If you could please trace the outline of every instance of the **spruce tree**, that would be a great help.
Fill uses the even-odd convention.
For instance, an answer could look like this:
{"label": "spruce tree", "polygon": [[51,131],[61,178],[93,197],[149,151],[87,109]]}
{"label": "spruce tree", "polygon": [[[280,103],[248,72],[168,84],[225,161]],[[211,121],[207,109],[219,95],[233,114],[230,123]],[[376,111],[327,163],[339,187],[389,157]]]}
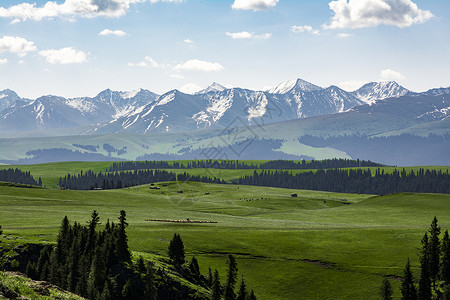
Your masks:
{"label": "spruce tree", "polygon": [[382,300],[392,300],[393,298],[392,299],[393,292],[392,287],[389,280],[386,278],[384,278],[380,289],[380,295]]}
{"label": "spruce tree", "polygon": [[153,271],[153,270],[150,264],[147,264],[147,267],[145,275],[143,279],[144,285],[144,295],[146,300],[156,300],[157,296],[157,288],[155,282],[155,277]]}
{"label": "spruce tree", "polygon": [[257,300],[256,296],[255,295],[253,290],[252,289],[247,299],[250,300]]}
{"label": "spruce tree", "polygon": [[198,279],[200,275],[200,272],[198,262],[194,255],[189,264],[189,269],[192,276],[196,279]]}
{"label": "spruce tree", "polygon": [[126,221],[126,212],[123,210],[120,211],[119,221],[119,225],[117,229],[116,245],[115,250],[116,248],[116,255],[120,263],[121,262],[130,262],[131,258],[131,254],[128,248],[128,239],[126,233],[126,226],[127,228],[128,224]]}
{"label": "spruce tree", "polygon": [[441,229],[438,225],[438,221],[435,216],[429,230],[430,235],[429,240],[429,267],[430,277],[434,287],[439,274],[439,268],[441,252],[440,239],[439,234],[440,236]]}
{"label": "spruce tree", "polygon": [[210,266],[208,269],[208,273],[207,282],[209,287],[212,287],[213,280],[213,276],[212,271]]}
{"label": "spruce tree", "polygon": [[247,290],[244,279],[243,275],[242,278],[239,290],[237,294],[236,300],[246,300],[248,295]]}
{"label": "spruce tree", "polygon": [[431,300],[431,291],[430,268],[430,249],[429,240],[426,232],[422,240],[422,249],[420,259],[421,270],[419,282],[419,288],[418,293],[419,299],[424,300]]}
{"label": "spruce tree", "polygon": [[234,289],[236,281],[237,273],[238,270],[236,261],[233,255],[229,253],[227,261],[228,268],[227,275],[227,279],[225,288],[224,295],[225,300],[234,300],[236,297],[236,293],[235,295]]}
{"label": "spruce tree", "polygon": [[450,284],[450,240],[448,231],[446,230],[443,237],[442,242],[442,250],[441,271],[440,269],[441,274],[441,278],[444,282],[446,285]]}
{"label": "spruce tree", "polygon": [[0,224],[0,235],[4,234],[3,233],[2,226]]}
{"label": "spruce tree", "polygon": [[408,260],[404,270],[404,274],[403,279],[401,285],[402,300],[417,300],[417,294],[416,289],[414,283],[413,275],[411,271],[411,268],[409,258],[408,259]]}
{"label": "spruce tree", "polygon": [[217,270],[215,270],[212,282],[212,295],[211,299],[214,300],[221,300],[221,290],[220,279],[219,274]]}
{"label": "spruce tree", "polygon": [[169,244],[168,251],[169,258],[177,265],[180,265],[184,264],[185,260],[185,256],[184,245],[182,240],[179,234],[174,233],[174,235],[172,239]]}

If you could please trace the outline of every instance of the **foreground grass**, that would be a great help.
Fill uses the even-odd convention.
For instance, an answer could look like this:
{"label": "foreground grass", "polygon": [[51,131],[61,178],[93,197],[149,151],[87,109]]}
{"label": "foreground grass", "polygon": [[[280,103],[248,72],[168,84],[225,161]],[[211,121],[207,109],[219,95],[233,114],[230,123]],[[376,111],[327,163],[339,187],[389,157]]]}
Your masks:
{"label": "foreground grass", "polygon": [[[450,196],[435,194],[397,194],[380,197],[368,195],[347,194],[248,186],[204,184],[191,182],[181,183],[156,183],[160,189],[149,189],[149,185],[117,190],[93,191],[75,191],[44,189],[32,189],[4,186],[0,186],[0,223],[7,234],[20,236],[25,240],[45,242],[54,242],[62,218],[67,215],[71,221],[86,223],[93,209],[99,211],[102,224],[108,219],[116,221],[121,208],[127,211],[129,243],[132,250],[150,256],[165,256],[168,244],[174,233],[181,233],[189,259],[193,254],[198,258],[202,273],[206,274],[209,266],[218,269],[224,281],[226,255],[231,252],[237,257],[239,273],[245,275],[248,285],[254,289],[259,299],[296,299],[301,298],[324,299],[378,299],[378,289],[384,276],[401,276],[407,257],[411,259],[414,270],[418,270],[417,250],[420,244],[420,240],[435,215],[444,229],[450,228]],[[166,223],[145,221],[149,219],[182,219],[217,221],[213,224]],[[397,297],[399,281],[391,280]],[[292,198],[290,193],[297,193],[298,197]]]}
{"label": "foreground grass", "polygon": [[9,272],[0,272],[0,285],[28,299],[39,300],[61,299],[62,300],[81,300],[86,299],[62,290],[61,290],[56,287],[51,285],[44,282],[40,282],[34,281],[20,274]]}

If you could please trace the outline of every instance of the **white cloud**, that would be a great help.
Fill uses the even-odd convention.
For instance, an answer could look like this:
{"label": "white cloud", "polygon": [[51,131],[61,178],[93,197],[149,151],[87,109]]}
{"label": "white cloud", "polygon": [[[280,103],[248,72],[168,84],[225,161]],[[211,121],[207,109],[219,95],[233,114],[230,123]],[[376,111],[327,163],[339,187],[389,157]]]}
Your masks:
{"label": "white cloud", "polygon": [[6,64],[8,61],[8,59],[6,58],[2,59],[0,59],[0,64]]}
{"label": "white cloud", "polygon": [[391,69],[385,69],[380,72],[381,81],[382,80],[386,81],[393,80],[404,80],[406,77],[402,74],[399,72],[395,71]]}
{"label": "white cloud", "polygon": [[320,33],[320,31],[311,27],[312,26],[306,25],[301,26],[299,25],[293,25],[295,26],[291,26],[291,31],[294,33],[303,33],[305,32],[310,33],[315,35],[319,35]]}
{"label": "white cloud", "polygon": [[340,38],[348,38],[354,36],[353,34],[345,33],[338,33],[336,36]]}
{"label": "white cloud", "polygon": [[202,90],[202,88],[196,84],[192,83],[188,83],[190,84],[186,84],[178,90],[182,91],[181,92],[189,94],[193,94],[201,90]]}
{"label": "white cloud", "polygon": [[156,62],[152,57],[148,56],[146,56],[143,61],[142,61],[138,63],[131,63],[131,62],[127,64],[128,66],[133,67],[150,67],[148,66],[155,68],[161,67],[161,65]]}
{"label": "white cloud", "polygon": [[358,89],[368,82],[370,81],[356,80],[350,80],[346,81],[343,81],[336,85],[346,91],[354,91]]}
{"label": "white cloud", "polygon": [[272,36],[271,35],[270,33],[266,33],[258,35],[251,33],[247,31],[243,31],[241,32],[236,32],[234,33],[226,32],[226,35],[232,38],[233,39],[268,39]]}
{"label": "white cloud", "polygon": [[20,60],[19,62],[18,60],[18,64],[24,64],[26,62],[24,60]]}
{"label": "white cloud", "polygon": [[57,17],[65,17],[70,18],[75,16],[88,17],[88,18],[100,16],[114,17],[118,17],[126,14],[130,7],[130,4],[144,2],[148,1],[152,3],[161,2],[181,2],[184,0],[66,0],[62,3],[58,3],[55,1],[47,1],[43,6],[39,6],[35,3],[27,3],[25,2],[14,5],[7,8],[3,7],[0,7],[0,17],[13,18],[13,22],[16,23],[19,21],[34,20],[38,21],[43,19]]}
{"label": "white cloud", "polygon": [[5,52],[15,53],[22,57],[26,55],[29,52],[35,51],[36,47],[33,42],[32,42],[20,37],[7,36],[3,36],[0,40],[0,53]]}
{"label": "white cloud", "polygon": [[184,39],[183,42],[187,44],[193,44],[194,42],[190,39]]}
{"label": "white cloud", "polygon": [[47,62],[53,64],[70,64],[88,62],[87,54],[80,50],[75,49],[71,47],[65,47],[67,48],[45,50],[38,52],[41,56],[45,57]]}
{"label": "white cloud", "polygon": [[279,1],[280,0],[235,0],[232,6],[233,9],[251,10],[255,11],[266,10],[276,6]]}
{"label": "white cloud", "polygon": [[216,71],[220,71],[224,69],[224,67],[220,64],[196,59],[192,59],[180,64],[177,64],[174,68],[174,70],[179,70],[198,71],[207,72]]}
{"label": "white cloud", "polygon": [[121,30],[115,30],[105,29],[98,34],[101,36],[108,36],[113,35],[117,36],[122,37],[127,35],[127,33]]}
{"label": "white cloud", "polygon": [[374,27],[381,24],[390,25],[401,27],[408,27],[417,23],[423,23],[434,16],[430,11],[419,9],[417,5],[410,0],[336,0],[329,3],[330,9],[334,11],[334,15],[331,19],[330,24],[324,24],[323,29],[350,28],[355,28]]}

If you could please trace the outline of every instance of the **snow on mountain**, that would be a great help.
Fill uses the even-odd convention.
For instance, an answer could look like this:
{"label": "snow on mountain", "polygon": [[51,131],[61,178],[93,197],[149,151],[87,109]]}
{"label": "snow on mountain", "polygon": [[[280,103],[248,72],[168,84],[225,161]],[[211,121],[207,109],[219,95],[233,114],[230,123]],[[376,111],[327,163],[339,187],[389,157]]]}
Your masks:
{"label": "snow on mountain", "polygon": [[[26,102],[19,99],[12,105],[0,112],[0,129],[15,128],[16,131],[27,131],[39,129],[69,128],[74,127],[81,127],[108,122],[127,114],[135,110],[139,107],[152,102],[157,98],[157,95],[149,91],[141,89],[134,92],[116,92],[108,89],[101,92],[93,98],[87,97],[72,98],[68,99],[63,97],[51,96],[43,96],[31,102]],[[4,90],[1,94],[5,94],[10,98]],[[0,101],[4,100],[7,97],[2,97]],[[13,91],[11,94],[17,96]]]}
{"label": "snow on mountain", "polygon": [[375,103],[375,101],[379,100],[383,100],[389,98],[394,98],[406,95],[412,93],[394,81],[389,81],[387,82],[371,82],[364,85],[357,90],[351,93],[351,94],[367,104],[371,104]]}
{"label": "snow on mountain", "polygon": [[281,83],[275,87],[267,91],[270,93],[275,94],[285,94],[289,92],[294,89],[298,91],[308,92],[321,89],[322,88],[311,83],[301,79],[297,79],[293,80],[289,80]]}
{"label": "snow on mountain", "polygon": [[194,94],[203,94],[211,92],[218,92],[222,91],[226,89],[227,88],[215,82],[214,82],[207,87],[207,88],[200,91]]}
{"label": "snow on mountain", "polygon": [[437,88],[431,89],[425,92],[423,94],[436,96],[450,94],[450,87],[446,88],[444,88],[440,87],[442,88]]}
{"label": "snow on mountain", "polygon": [[21,101],[30,102],[30,100],[28,99],[23,99],[18,96],[14,91],[8,89],[4,89],[6,90],[0,91],[0,112],[16,104],[17,101]]}

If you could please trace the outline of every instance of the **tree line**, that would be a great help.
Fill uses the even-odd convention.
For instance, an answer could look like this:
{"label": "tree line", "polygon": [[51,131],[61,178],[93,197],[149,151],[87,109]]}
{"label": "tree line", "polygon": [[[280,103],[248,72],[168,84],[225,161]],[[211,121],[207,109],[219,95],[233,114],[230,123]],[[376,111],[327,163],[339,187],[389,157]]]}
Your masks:
{"label": "tree line", "polygon": [[[100,229],[100,218],[98,213],[94,210],[86,227],[75,221],[72,225],[66,215],[62,220],[55,247],[48,245],[42,249],[38,258],[34,260],[29,260],[26,269],[26,274],[33,279],[48,281],[60,287],[92,300],[103,299],[157,300],[162,299],[200,299],[255,300],[254,292],[246,287],[243,276],[240,288],[236,291],[235,286],[237,278],[237,264],[233,255],[228,256],[228,270],[225,286],[221,285],[217,269],[213,274],[210,267],[208,277],[201,274],[197,259],[193,256],[189,263],[186,263],[184,245],[179,234],[175,233],[168,247],[169,261],[176,272],[191,284],[182,284],[171,276],[168,275],[168,271],[161,267],[157,268],[151,261],[145,261],[141,256],[133,262],[131,253],[128,247],[126,212],[121,210],[117,224],[108,220],[103,229]],[[192,284],[203,287],[209,294],[203,294],[192,288]]]}
{"label": "tree line", "polygon": [[42,186],[42,181],[40,176],[37,182],[30,173],[29,171],[22,171],[17,168],[15,169],[10,168],[8,169],[0,169],[0,181],[15,183],[34,185],[38,186]]}
{"label": "tree line", "polygon": [[[414,277],[409,258],[406,264],[400,289],[401,290],[402,300],[415,300],[450,299],[450,237],[447,229],[441,238],[441,228],[438,224],[438,220],[435,216],[429,229],[424,235],[421,241],[422,246],[419,253],[420,271],[418,280]],[[388,279],[384,279],[381,286],[380,291],[382,299],[387,300],[392,299],[393,290]]]}
{"label": "tree line", "polygon": [[125,171],[106,173],[101,172],[97,173],[91,170],[85,172],[81,171],[78,175],[67,174],[66,176],[60,178],[58,184],[63,189],[87,190],[98,189],[117,189],[140,185],[157,182],[172,181],[192,181],[210,183],[225,183],[225,181],[215,177],[195,175],[191,175],[185,172],[181,174],[177,174],[173,172],[169,172],[164,170],[143,170]]}
{"label": "tree line", "polygon": [[242,176],[233,182],[238,184],[287,188],[316,190],[347,193],[377,194],[381,195],[385,194],[403,192],[434,193],[443,193],[450,194],[450,175],[448,171],[432,170],[420,168],[416,173],[414,170],[408,172],[404,169],[400,171],[396,169],[391,173],[386,173],[381,169],[377,169],[373,175],[371,169],[340,169],[320,170],[293,174],[287,171],[265,171],[259,172],[255,171],[253,175]]}
{"label": "tree line", "polygon": [[204,168],[227,169],[320,169],[339,168],[362,167],[381,167],[383,165],[367,160],[361,160],[341,159],[333,158],[335,159],[315,160],[308,161],[304,160],[298,162],[291,160],[273,160],[258,164],[247,162],[242,162],[238,160],[193,160],[186,163],[176,162],[170,163],[166,161],[130,161],[114,163],[109,167],[108,172],[112,172],[126,170],[151,169],[187,169]]}

